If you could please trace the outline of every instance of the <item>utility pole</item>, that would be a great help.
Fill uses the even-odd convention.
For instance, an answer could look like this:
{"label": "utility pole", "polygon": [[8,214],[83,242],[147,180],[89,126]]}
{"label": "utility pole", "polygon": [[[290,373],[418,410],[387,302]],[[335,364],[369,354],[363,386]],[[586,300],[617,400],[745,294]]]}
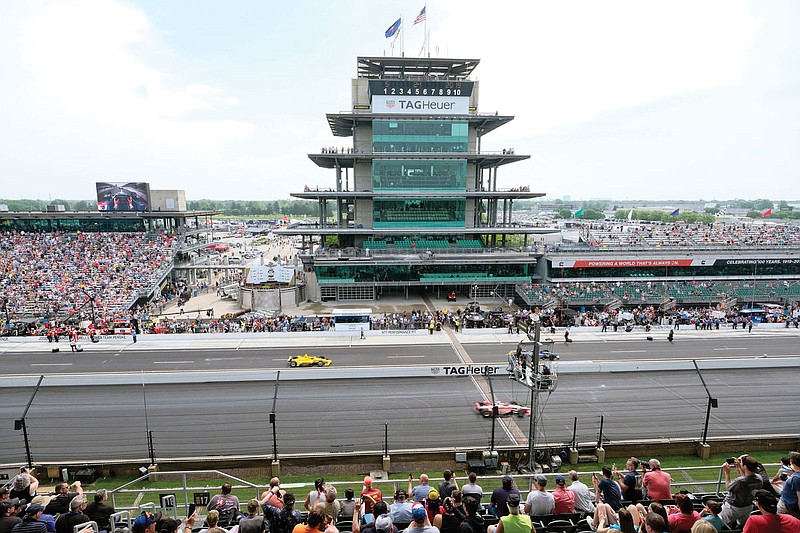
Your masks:
{"label": "utility pole", "polygon": [[30,399],[20,419],[15,420],[14,430],[23,430],[23,435],[28,468],[32,468],[32,461],[26,422],[26,416],[30,407],[31,406],[36,395],[45,376],[41,375],[37,383]]}

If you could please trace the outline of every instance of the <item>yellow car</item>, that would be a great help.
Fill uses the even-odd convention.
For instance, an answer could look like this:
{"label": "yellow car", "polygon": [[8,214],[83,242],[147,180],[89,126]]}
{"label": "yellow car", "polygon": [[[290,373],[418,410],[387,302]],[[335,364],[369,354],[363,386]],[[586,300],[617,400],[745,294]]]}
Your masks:
{"label": "yellow car", "polygon": [[320,366],[318,367],[330,366],[332,362],[330,359],[324,357],[305,354],[290,357],[288,360],[290,367],[307,366]]}

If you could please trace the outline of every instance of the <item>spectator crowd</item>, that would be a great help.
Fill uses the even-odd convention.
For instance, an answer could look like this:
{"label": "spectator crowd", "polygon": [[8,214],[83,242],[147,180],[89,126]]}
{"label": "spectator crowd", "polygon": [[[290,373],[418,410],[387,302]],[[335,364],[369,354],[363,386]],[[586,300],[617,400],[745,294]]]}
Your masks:
{"label": "spectator crowd", "polygon": [[[790,452],[772,477],[751,454],[730,458],[720,466],[726,489],[723,494],[693,494],[685,490],[672,492],[675,482],[656,458],[645,462],[629,457],[624,469],[603,466],[587,486],[575,470],[565,474],[533,475],[531,487],[519,487],[512,476],[504,474],[498,487],[484,490],[473,471],[461,486],[452,471],[445,470],[441,482],[435,485],[426,473],[415,479],[410,474],[406,487],[396,486],[391,500],[367,475],[358,494],[349,486],[341,499],[336,486],[319,477],[302,501],[283,487],[276,476],[262,494],[242,505],[228,482],[223,483],[218,494],[209,499],[205,524],[198,513],[190,509],[182,533],[409,533],[535,533],[574,531],[641,533],[713,533],[721,531],[738,531],[746,533],[800,533],[800,452]],[[97,490],[91,503],[80,482],[57,484],[53,493],[41,494],[38,480],[24,467],[6,488],[0,489],[0,533],[95,533],[93,527],[79,527],[93,520],[101,532],[113,533],[119,524],[111,523],[115,510],[105,490]],[[130,533],[175,533],[182,522],[145,510],[132,521]]]}

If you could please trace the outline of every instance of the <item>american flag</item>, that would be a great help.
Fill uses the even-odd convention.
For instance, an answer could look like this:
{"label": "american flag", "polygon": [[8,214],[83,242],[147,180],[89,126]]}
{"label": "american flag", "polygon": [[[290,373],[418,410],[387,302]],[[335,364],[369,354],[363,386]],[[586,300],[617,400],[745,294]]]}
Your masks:
{"label": "american flag", "polygon": [[412,26],[422,22],[426,20],[426,6],[424,6],[419,14],[414,21],[412,25]]}

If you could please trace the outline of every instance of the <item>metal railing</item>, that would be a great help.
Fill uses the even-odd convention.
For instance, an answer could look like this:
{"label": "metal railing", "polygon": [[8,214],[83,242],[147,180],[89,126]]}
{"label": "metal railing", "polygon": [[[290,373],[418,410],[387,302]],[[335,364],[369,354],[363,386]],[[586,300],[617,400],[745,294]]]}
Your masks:
{"label": "metal railing", "polygon": [[[109,491],[114,507],[118,508],[115,496],[125,494],[136,494],[140,496],[149,494],[182,493],[182,504],[177,502],[172,514],[177,517],[177,508],[182,508],[186,513],[190,503],[196,503],[190,493],[199,492],[209,492],[209,486],[190,485],[187,478],[200,476],[217,477],[222,481],[231,481],[233,491],[254,490],[254,498],[259,499],[262,491],[268,489],[268,485],[256,484],[217,470],[195,470],[197,471],[150,472],[113,490]],[[688,467],[662,468],[664,472],[669,473],[672,479],[670,486],[673,494],[685,489],[692,493],[702,493],[723,497],[726,491],[723,469],[719,466],[694,466]],[[139,513],[145,510],[166,512],[157,502],[146,502],[128,507],[112,516],[112,531],[116,523],[125,522],[130,528],[131,512]],[[493,488],[501,485],[502,477],[507,474],[513,474],[513,465],[502,463],[499,469],[505,473],[493,475],[479,475],[479,482],[484,488],[484,497],[488,496]],[[138,483],[148,480],[152,475],[159,478],[175,477],[181,480],[180,486],[171,488],[128,488]],[[373,478],[373,485],[385,494],[393,494],[399,488],[406,488],[408,479],[383,479]],[[537,474],[532,473],[514,474],[514,481],[524,497],[533,485]],[[579,476],[588,477],[594,474],[601,475],[600,469],[580,470],[569,465],[541,474],[550,479],[566,472],[568,468],[577,470]],[[303,501],[302,493],[308,490],[313,490],[314,482],[283,483],[280,488],[296,490],[297,501]],[[337,481],[329,484],[337,487],[357,487],[361,485],[361,479],[355,479],[351,481]],[[430,477],[430,484],[435,487],[443,478]],[[763,465],[768,469],[782,466],[776,462]],[[455,479],[460,486],[469,481],[464,477]]]}

